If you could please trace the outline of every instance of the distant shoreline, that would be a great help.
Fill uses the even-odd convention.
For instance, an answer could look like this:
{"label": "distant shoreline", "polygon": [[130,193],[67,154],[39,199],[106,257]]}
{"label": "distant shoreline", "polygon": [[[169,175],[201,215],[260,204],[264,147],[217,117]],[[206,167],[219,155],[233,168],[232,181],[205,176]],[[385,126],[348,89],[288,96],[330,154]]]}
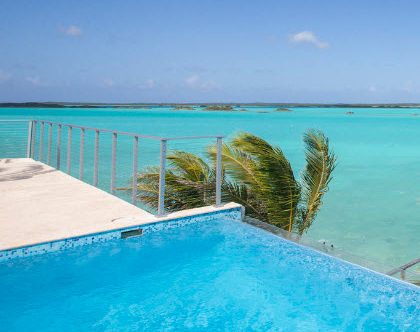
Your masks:
{"label": "distant shoreline", "polygon": [[337,108],[416,108],[420,108],[420,104],[409,103],[405,104],[330,104],[294,103],[81,103],[59,102],[25,102],[21,103],[0,103],[0,108],[82,108],[122,108],[137,109],[157,107],[173,107],[182,108],[182,106],[197,107],[201,108],[211,106],[219,106],[248,107],[299,107],[305,108],[312,107]]}

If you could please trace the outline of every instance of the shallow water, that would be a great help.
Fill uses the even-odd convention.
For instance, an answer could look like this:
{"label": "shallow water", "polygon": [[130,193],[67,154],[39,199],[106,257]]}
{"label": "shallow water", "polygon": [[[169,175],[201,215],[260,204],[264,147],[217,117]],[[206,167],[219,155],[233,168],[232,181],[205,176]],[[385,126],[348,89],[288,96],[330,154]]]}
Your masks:
{"label": "shallow water", "polygon": [[[302,136],[307,128],[318,128],[326,133],[338,158],[338,164],[322,209],[307,236],[317,240],[324,240],[335,247],[389,266],[399,265],[419,256],[420,222],[420,117],[411,114],[420,114],[420,109],[352,109],[354,115],[345,115],[350,109],[330,108],[294,108],[292,113],[275,112],[273,107],[246,107],[248,112],[175,111],[169,108],[158,108],[145,110],[101,109],[0,109],[0,118],[27,118],[42,119],[153,135],[172,136],[224,134],[229,136],[239,131],[248,131],[261,136],[282,148],[298,175],[304,164]],[[118,148],[117,185],[126,186],[130,177],[132,141],[121,136]],[[109,189],[111,138],[109,136],[101,138],[100,171],[100,183],[102,188]],[[158,163],[158,141],[140,140],[139,167]],[[209,141],[193,141],[171,142],[168,147],[202,152]],[[86,157],[86,180],[91,181],[92,177],[93,143],[92,136],[87,138]],[[77,175],[78,134],[74,133],[72,174]],[[63,130],[63,142],[68,137]],[[62,150],[65,154],[65,142]],[[24,152],[24,145],[19,149]]]}
{"label": "shallow water", "polygon": [[242,331],[416,331],[420,322],[419,309],[420,293],[412,286],[402,284],[294,245],[273,235],[239,222],[228,220],[214,220],[146,234],[141,237],[114,241],[0,263],[0,325],[4,331],[180,331],[188,330]]}

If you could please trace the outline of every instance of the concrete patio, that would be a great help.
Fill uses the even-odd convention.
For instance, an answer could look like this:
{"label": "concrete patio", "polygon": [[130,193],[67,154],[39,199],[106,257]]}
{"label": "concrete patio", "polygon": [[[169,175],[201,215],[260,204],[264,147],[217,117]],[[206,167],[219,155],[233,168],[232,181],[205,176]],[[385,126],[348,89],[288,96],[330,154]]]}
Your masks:
{"label": "concrete patio", "polygon": [[42,163],[28,158],[21,158],[17,159],[0,159],[0,250],[4,250],[67,238],[95,233],[186,216],[195,215],[237,206],[237,204],[230,203],[218,208],[211,206],[172,213],[164,217],[159,218],[137,207],[101,190]]}

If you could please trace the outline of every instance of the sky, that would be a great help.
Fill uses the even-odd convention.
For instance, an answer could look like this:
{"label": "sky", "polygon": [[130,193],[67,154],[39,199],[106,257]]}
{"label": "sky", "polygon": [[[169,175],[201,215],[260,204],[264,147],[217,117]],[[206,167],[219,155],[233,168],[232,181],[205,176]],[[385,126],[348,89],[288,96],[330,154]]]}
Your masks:
{"label": "sky", "polygon": [[403,103],[420,102],[420,1],[394,1],[380,0],[358,1],[244,0],[240,1],[230,0],[173,0],[125,1],[103,0],[78,1],[66,0],[0,0],[0,102],[49,101],[90,102],[195,102],[364,103]]}

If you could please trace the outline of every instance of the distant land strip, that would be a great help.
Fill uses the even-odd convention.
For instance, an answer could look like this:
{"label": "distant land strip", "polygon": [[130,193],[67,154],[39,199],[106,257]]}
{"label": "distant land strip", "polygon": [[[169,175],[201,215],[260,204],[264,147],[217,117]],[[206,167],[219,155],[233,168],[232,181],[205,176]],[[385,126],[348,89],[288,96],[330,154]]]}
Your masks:
{"label": "distant land strip", "polygon": [[172,107],[181,109],[183,106],[198,107],[202,108],[212,106],[254,107],[303,107],[345,108],[420,108],[420,104],[409,103],[393,104],[330,104],[295,103],[84,103],[62,102],[23,102],[21,103],[9,102],[0,103],[0,108],[119,108],[140,109],[158,107]]}

